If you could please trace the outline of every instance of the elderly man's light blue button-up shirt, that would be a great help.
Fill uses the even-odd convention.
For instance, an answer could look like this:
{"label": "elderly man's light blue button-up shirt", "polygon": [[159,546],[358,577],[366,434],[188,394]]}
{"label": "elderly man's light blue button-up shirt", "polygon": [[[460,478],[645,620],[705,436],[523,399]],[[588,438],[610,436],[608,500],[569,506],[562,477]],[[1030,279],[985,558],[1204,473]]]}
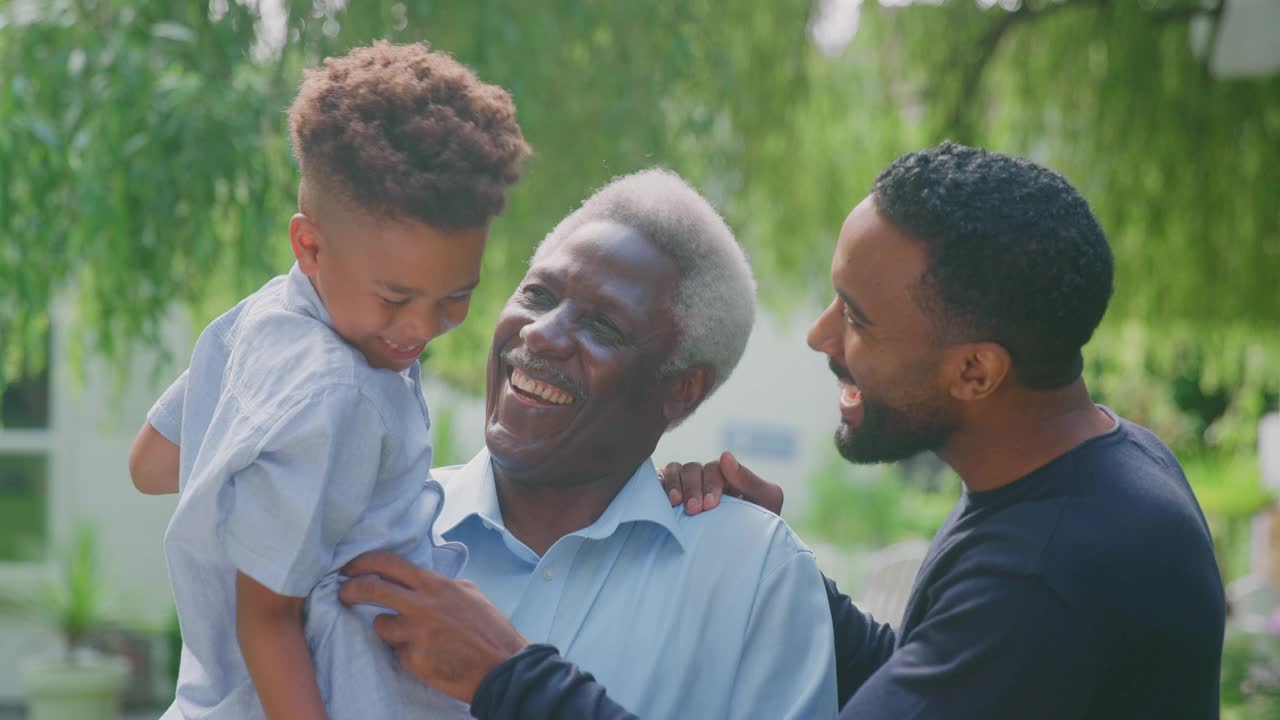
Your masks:
{"label": "elderly man's light blue button-up shirt", "polygon": [[432,471],[447,493],[438,527],[447,539],[467,544],[470,558],[461,576],[477,584],[530,642],[551,644],[603,684],[611,697],[642,718],[818,719],[836,716],[837,700],[833,631],[824,585],[812,554],[779,517],[748,503],[726,498],[717,509],[692,517],[669,504],[650,461],[643,463],[596,523],[562,538],[540,558],[510,533],[503,524],[488,451],[481,451],[468,465]]}
{"label": "elderly man's light blue button-up shirt", "polygon": [[466,555],[460,545],[439,546],[431,530],[442,500],[438,483],[427,481],[431,456],[427,412],[416,364],[403,374],[374,368],[332,329],[328,312],[308,280],[295,265],[287,276],[275,278],[208,326],[197,342],[188,371],[162,396],[147,418],[156,429],[181,447],[179,501],[163,540],[184,642],[175,701],[164,717],[245,720],[264,716],[237,642],[234,580],[237,569],[280,595],[306,597],[304,629],[328,715],[336,720],[375,718],[454,717],[468,714],[464,706],[422,685],[399,667],[391,651],[371,630],[372,607],[347,609],[338,602],[339,569],[357,554],[374,549],[393,549],[420,565],[453,575]]}

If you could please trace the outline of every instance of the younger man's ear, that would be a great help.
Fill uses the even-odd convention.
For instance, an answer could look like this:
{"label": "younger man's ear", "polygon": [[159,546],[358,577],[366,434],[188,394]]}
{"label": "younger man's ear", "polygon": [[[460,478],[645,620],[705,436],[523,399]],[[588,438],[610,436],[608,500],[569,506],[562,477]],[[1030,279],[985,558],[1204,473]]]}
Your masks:
{"label": "younger man's ear", "polygon": [[952,369],[949,391],[953,398],[967,401],[984,399],[992,395],[1007,378],[1011,368],[1011,357],[1007,349],[998,343],[990,342],[980,342],[961,345],[954,348],[954,354],[948,362]]}
{"label": "younger man's ear", "polygon": [[316,272],[318,256],[321,250],[321,245],[319,232],[314,222],[306,214],[298,213],[292,216],[289,227],[289,231],[292,250],[302,272],[310,277]]}
{"label": "younger man's ear", "polygon": [[681,421],[692,413],[708,395],[715,381],[715,371],[710,367],[700,365],[688,368],[667,379],[663,384],[662,389],[664,395],[663,410],[669,428]]}

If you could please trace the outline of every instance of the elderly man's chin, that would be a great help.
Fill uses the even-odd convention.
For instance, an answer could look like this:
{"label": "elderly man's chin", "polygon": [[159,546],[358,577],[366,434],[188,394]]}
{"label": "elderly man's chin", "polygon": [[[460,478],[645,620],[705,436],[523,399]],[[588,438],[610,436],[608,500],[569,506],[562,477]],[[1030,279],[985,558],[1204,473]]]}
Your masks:
{"label": "elderly man's chin", "polygon": [[505,377],[503,386],[496,395],[486,426],[485,435],[486,446],[496,454],[518,455],[563,434],[572,424],[578,413],[577,403],[569,405],[534,405],[516,394]]}

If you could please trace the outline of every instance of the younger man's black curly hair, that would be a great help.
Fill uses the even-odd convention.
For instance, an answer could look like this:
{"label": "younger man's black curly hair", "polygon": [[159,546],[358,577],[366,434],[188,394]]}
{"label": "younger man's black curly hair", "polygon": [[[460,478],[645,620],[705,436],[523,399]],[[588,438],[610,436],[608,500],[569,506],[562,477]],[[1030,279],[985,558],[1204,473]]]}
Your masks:
{"label": "younger man's black curly hair", "polygon": [[1029,388],[1058,388],[1079,378],[1082,368],[1081,350],[1101,321],[1112,293],[1113,260],[1104,232],[1083,197],[1059,174],[1028,161],[946,141],[934,147],[902,156],[878,175],[872,191],[879,214],[922,243],[929,263],[916,299],[934,323],[940,342],[994,341],[1011,353],[1015,375]]}

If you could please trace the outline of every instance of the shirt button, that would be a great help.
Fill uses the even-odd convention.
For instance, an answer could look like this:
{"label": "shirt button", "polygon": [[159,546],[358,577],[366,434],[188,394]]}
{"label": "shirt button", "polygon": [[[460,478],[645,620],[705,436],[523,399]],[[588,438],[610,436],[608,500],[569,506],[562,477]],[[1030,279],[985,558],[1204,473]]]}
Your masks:
{"label": "shirt button", "polygon": [[545,581],[551,581],[553,578],[553,570],[549,567],[544,570],[543,576]]}

